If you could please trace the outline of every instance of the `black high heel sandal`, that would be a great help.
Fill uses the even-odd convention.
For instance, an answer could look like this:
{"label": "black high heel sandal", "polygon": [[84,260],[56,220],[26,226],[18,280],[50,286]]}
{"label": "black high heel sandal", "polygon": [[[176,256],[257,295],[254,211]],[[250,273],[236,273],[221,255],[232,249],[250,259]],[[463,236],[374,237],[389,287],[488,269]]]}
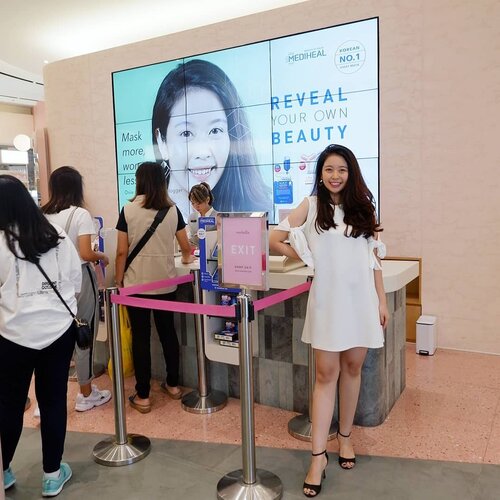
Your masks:
{"label": "black high heel sandal", "polygon": [[[339,455],[338,460],[340,467],[344,469],[345,470],[350,470],[354,468],[356,462],[356,458],[355,457],[351,458],[347,458],[340,456],[340,441],[339,444]],[[351,435],[352,431],[347,435],[342,434],[338,429],[337,434],[345,438],[349,438]]]}
{"label": "black high heel sandal", "polygon": [[328,462],[329,458],[326,449],[319,453],[312,453],[312,456],[319,456],[324,454],[327,462],[324,469],[323,468],[322,477],[319,485],[310,484],[304,481],[303,486],[303,490],[307,488],[308,489],[313,491],[313,494],[303,491],[303,493],[306,497],[311,498],[316,497],[321,491],[322,486],[322,482],[326,477],[326,467],[328,466]]}

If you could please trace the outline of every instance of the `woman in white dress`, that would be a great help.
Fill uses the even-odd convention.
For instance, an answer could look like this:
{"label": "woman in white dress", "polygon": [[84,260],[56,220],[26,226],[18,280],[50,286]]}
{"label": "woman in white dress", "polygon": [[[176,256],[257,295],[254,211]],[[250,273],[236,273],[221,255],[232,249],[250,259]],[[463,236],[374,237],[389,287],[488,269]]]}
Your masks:
{"label": "woman in white dress", "polygon": [[[334,409],[336,386],[339,381],[339,465],[346,470],[355,466],[355,455],[349,439],[359,396],[362,366],[368,349],[383,347],[383,332],[389,317],[383,285],[381,268],[378,258],[383,256],[385,249],[378,239],[378,233],[382,230],[377,222],[373,196],[365,184],[357,161],[353,153],[342,145],[329,145],[318,157],[313,195],[305,199],[270,235],[270,246],[273,251],[294,258],[302,258],[315,267],[315,277],[310,290],[302,339],[314,349],[316,372],[312,409],[312,461],[303,486],[304,496],[313,497],[319,495],[328,460],[326,445]],[[303,240],[303,245],[287,245],[287,238],[292,242]],[[301,247],[300,255],[295,251]]]}

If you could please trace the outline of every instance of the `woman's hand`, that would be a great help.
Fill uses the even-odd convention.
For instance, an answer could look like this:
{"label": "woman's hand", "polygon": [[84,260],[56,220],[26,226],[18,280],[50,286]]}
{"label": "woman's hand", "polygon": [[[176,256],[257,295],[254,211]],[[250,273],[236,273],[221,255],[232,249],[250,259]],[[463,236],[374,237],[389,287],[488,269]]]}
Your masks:
{"label": "woman's hand", "polygon": [[99,253],[99,261],[104,264],[105,267],[109,265],[109,258],[103,253]]}
{"label": "woman's hand", "polygon": [[181,262],[184,264],[188,264],[192,263],[196,260],[195,256],[191,255],[185,257],[184,256],[182,257]]}
{"label": "woman's hand", "polygon": [[181,262],[184,264],[189,264],[195,261],[195,257],[191,253],[191,247],[188,240],[187,233],[185,228],[184,228],[176,232],[176,237],[180,247],[182,255]]}
{"label": "woman's hand", "polygon": [[381,326],[385,329],[387,327],[390,316],[388,311],[387,304],[385,303],[379,305],[379,312],[380,322]]}

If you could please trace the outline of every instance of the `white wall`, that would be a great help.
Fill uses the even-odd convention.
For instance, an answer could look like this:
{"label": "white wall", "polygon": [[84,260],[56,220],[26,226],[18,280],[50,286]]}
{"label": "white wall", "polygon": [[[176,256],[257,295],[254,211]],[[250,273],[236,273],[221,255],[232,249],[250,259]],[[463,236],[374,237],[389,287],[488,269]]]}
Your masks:
{"label": "white wall", "polygon": [[33,137],[34,130],[33,116],[29,107],[14,106],[5,104],[0,104],[0,145],[7,146],[13,146],[13,140],[16,135],[23,134]]}
{"label": "white wall", "polygon": [[117,203],[111,77],[113,71],[375,16],[380,16],[381,215],[390,255],[423,257],[423,312],[439,317],[439,346],[500,354],[500,250],[499,197],[500,175],[496,146],[499,137],[497,121],[500,114],[500,37],[498,27],[500,4],[498,0],[467,1],[463,0],[311,0],[301,4],[51,64],[45,67],[46,100],[51,166],[72,164],[81,170],[85,178],[89,204],[95,215],[104,215],[106,226],[113,226],[117,217]]}

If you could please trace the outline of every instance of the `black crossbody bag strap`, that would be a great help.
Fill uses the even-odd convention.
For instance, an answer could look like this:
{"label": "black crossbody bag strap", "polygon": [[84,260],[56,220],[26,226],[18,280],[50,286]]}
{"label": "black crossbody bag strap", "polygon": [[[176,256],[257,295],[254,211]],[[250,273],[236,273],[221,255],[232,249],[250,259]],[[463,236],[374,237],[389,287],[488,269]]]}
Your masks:
{"label": "black crossbody bag strap", "polygon": [[158,211],[151,225],[126,259],[125,270],[126,271],[132,262],[145,245],[149,240],[156,230],[157,226],[162,222],[166,215],[170,207],[168,207]]}
{"label": "black crossbody bag strap", "polygon": [[72,317],[76,320],[76,317],[71,310],[60,294],[59,292],[43,269],[37,261],[36,265],[45,278],[66,308],[69,312]]}

